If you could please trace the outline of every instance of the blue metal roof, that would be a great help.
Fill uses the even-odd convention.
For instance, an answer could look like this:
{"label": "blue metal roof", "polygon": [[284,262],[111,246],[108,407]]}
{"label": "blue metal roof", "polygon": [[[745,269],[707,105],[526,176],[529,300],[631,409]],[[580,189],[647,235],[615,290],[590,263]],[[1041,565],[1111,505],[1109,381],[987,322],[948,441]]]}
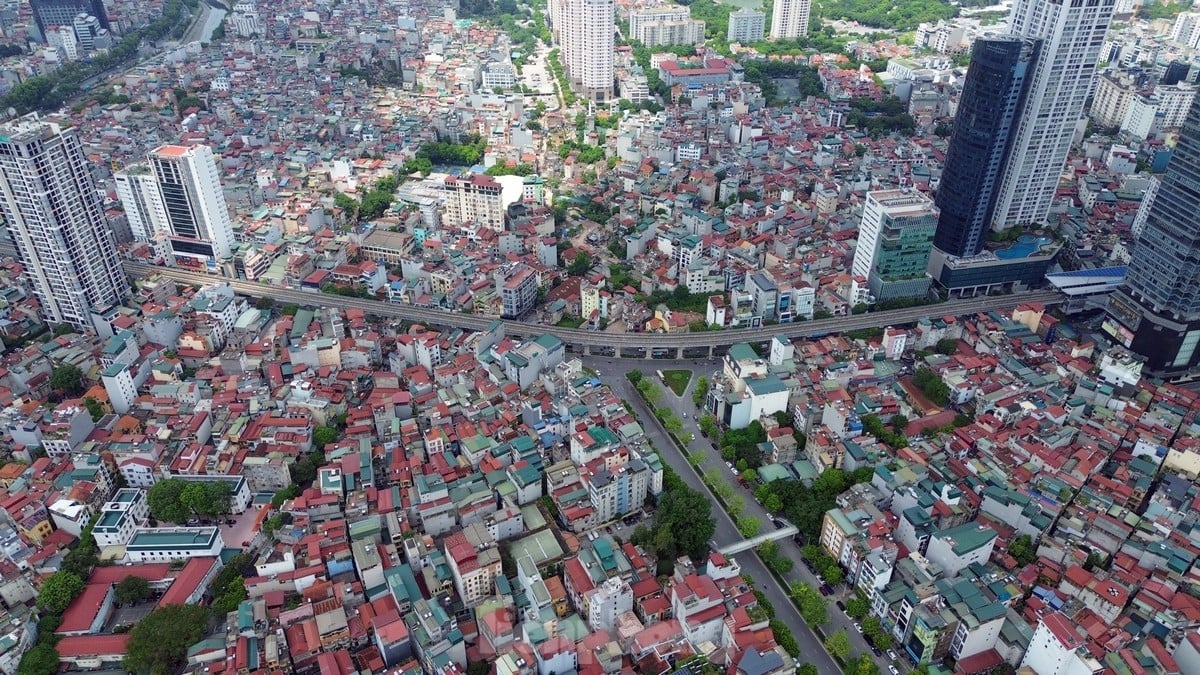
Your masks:
{"label": "blue metal roof", "polygon": [[1125,277],[1128,267],[1123,265],[1121,266],[1113,266],[1101,268],[1082,270],[1078,270],[1046,274],[1049,277],[1061,277],[1065,278],[1084,277]]}

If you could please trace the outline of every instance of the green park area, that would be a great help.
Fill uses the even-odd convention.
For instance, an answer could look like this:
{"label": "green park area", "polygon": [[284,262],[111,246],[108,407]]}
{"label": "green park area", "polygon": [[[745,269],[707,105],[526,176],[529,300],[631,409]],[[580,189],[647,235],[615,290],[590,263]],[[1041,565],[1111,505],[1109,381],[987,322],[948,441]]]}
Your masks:
{"label": "green park area", "polygon": [[667,386],[678,396],[682,396],[686,390],[692,375],[692,371],[684,369],[682,370],[667,370],[663,371],[663,378]]}

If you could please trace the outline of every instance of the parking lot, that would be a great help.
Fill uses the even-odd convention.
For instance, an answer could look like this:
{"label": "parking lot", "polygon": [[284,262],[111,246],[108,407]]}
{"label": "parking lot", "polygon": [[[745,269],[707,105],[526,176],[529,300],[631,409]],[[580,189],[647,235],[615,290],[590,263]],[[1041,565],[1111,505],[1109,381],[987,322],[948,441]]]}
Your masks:
{"label": "parking lot", "polygon": [[243,542],[251,542],[258,531],[254,524],[260,511],[255,504],[251,504],[248,510],[242,514],[234,517],[235,524],[231,526],[225,524],[225,520],[222,520],[219,529],[224,542],[227,548],[244,548]]}
{"label": "parking lot", "polygon": [[137,605],[122,607],[115,610],[104,628],[106,632],[112,632],[115,627],[124,625],[131,626],[139,622],[153,610],[157,602],[157,598],[153,598]]}

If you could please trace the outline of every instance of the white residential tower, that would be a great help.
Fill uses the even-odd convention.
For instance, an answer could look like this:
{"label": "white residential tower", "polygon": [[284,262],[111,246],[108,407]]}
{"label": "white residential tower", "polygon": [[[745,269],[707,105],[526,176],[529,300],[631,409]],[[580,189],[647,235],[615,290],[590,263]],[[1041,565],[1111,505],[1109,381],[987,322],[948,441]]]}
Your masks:
{"label": "white residential tower", "polygon": [[43,318],[53,324],[66,323],[84,329],[93,328],[93,313],[102,313],[123,301],[128,296],[128,283],[117,259],[114,234],[107,220],[80,143],[74,132],[29,115],[0,126],[0,213],[7,223],[26,275],[40,304]]}
{"label": "white residential tower", "polygon": [[1091,91],[1101,48],[1112,17],[1114,0],[1074,0],[1067,2],[1048,0],[1015,0],[1010,20],[1011,34],[1041,40],[1040,50],[1029,82],[1025,106],[1017,123],[1007,164],[1003,173],[993,217],[992,229],[1000,230],[1021,224],[1041,222],[1046,218],[1068,154],[1077,123],[1085,113],[1085,106]]}

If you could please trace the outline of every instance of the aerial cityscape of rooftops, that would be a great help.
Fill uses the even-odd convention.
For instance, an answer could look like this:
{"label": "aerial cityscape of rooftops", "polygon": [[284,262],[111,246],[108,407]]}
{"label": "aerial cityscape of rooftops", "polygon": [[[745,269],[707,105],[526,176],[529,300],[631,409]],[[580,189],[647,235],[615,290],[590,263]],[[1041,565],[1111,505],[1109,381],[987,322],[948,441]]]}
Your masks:
{"label": "aerial cityscape of rooftops", "polygon": [[1200,48],[1200,8],[1177,0],[690,0],[0,0],[0,674],[105,673],[504,675],[1200,675]]}

